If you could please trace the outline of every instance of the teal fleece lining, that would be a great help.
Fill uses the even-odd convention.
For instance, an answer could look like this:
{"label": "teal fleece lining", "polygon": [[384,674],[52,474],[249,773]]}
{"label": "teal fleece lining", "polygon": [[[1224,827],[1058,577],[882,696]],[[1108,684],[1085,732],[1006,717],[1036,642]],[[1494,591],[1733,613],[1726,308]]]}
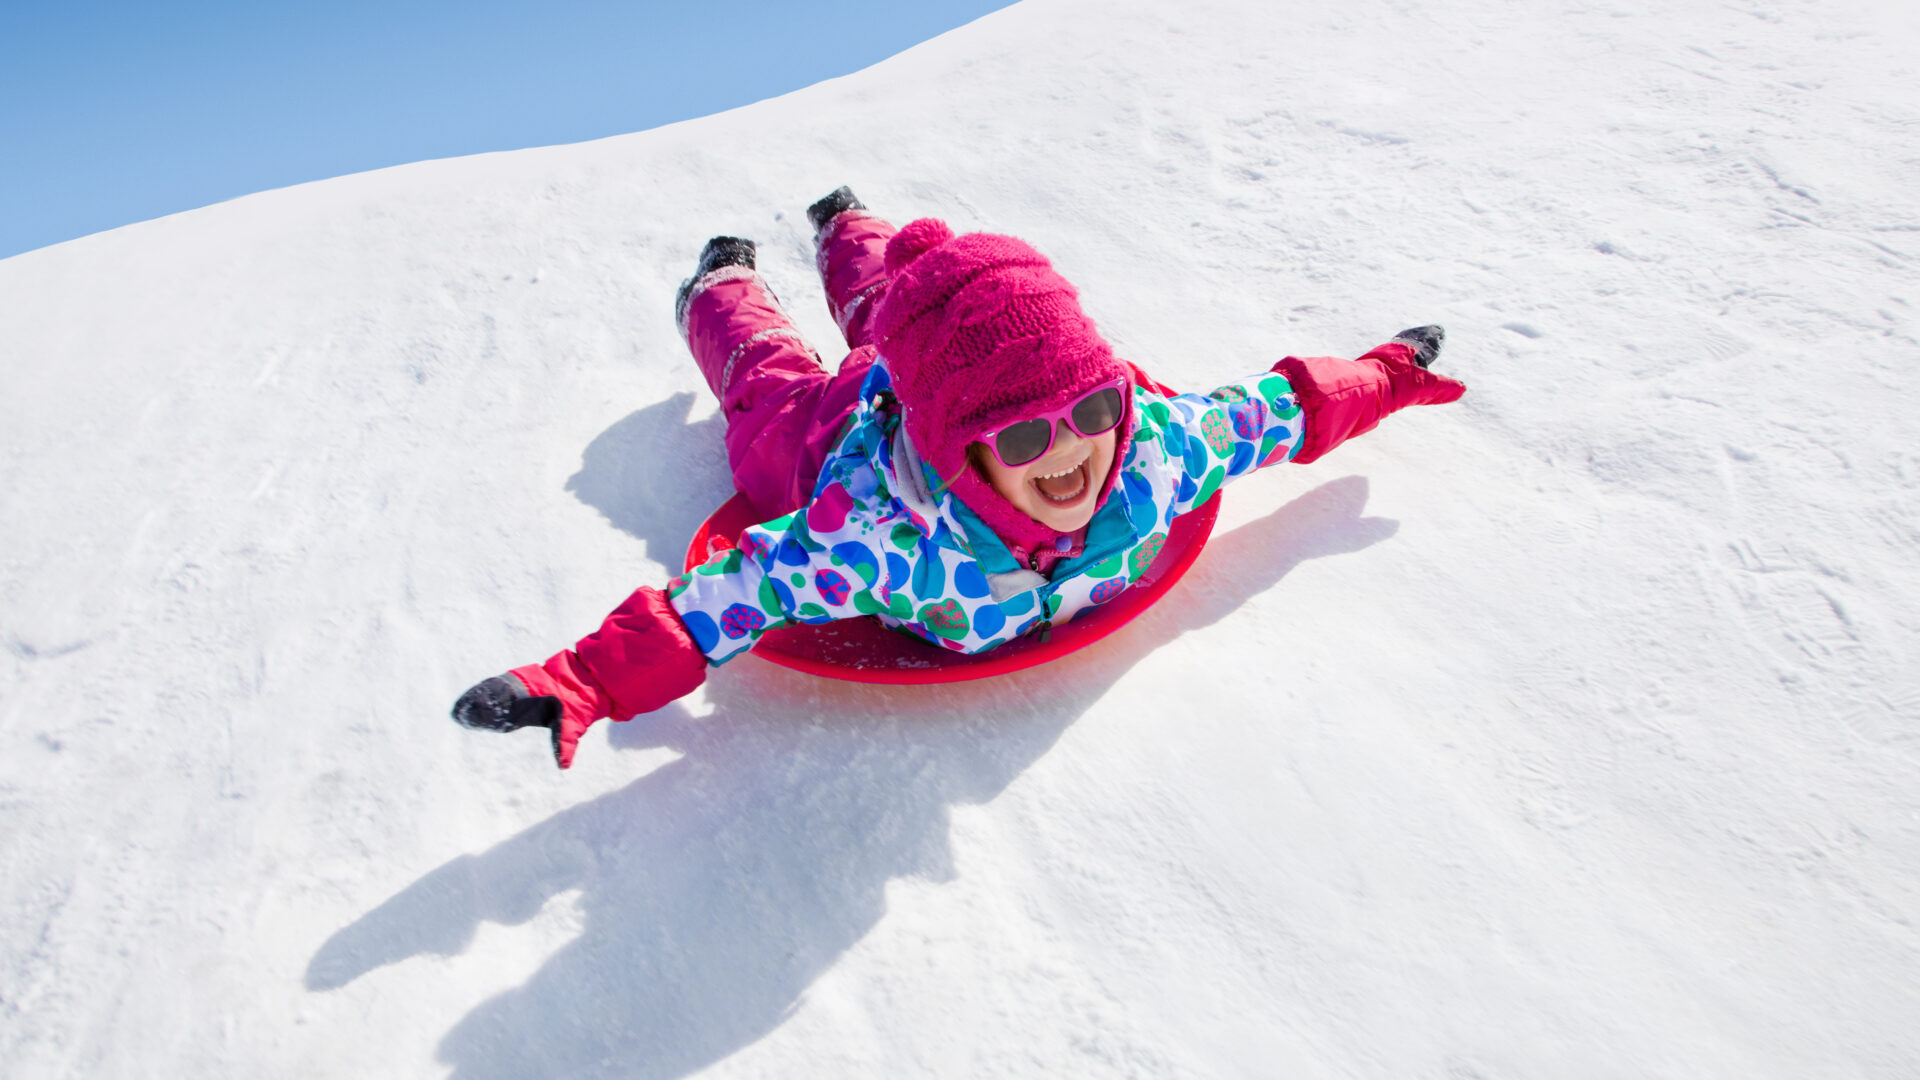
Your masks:
{"label": "teal fleece lining", "polygon": [[[1141,535],[1123,510],[1124,500],[1115,500],[1111,492],[1090,521],[1082,554],[1056,565],[1051,576],[1054,581],[1069,577],[1108,558],[1139,540]],[[975,558],[985,573],[996,574],[1015,572],[1024,569],[1012,556],[1010,550],[996,533],[956,496],[951,501],[952,514],[964,527]]]}

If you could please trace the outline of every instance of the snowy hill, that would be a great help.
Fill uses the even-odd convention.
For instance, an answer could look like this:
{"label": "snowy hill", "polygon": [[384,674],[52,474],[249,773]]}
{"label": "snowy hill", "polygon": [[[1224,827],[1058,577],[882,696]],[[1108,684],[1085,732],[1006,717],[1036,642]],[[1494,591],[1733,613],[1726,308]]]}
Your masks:
{"label": "snowy hill", "polygon": [[[1920,394],[1920,25],[1890,5],[1646,3],[1539,13],[1515,4],[1025,2],[856,75],[731,113],[589,144],[420,164],[272,192],[0,260],[0,1073],[10,1076],[900,1077],[1910,1077],[1920,1073]],[[446,708],[471,681],[569,644],[637,584],[663,582],[696,523],[726,491],[716,412],[671,325],[671,292],[711,233],[756,237],[766,273],[824,351],[838,341],[817,294],[802,207],[843,181],[883,213],[1017,233],[1053,255],[1122,353],[1170,384],[1206,388],[1295,352],[1354,354],[1410,324],[1444,322],[1464,402],[1402,416],[1315,466],[1272,469],[1230,489],[1216,541],[1168,601],[1094,650],[1011,678],[939,690],[835,685],[745,658],[679,706],[590,735],[571,774],[553,771],[538,740],[459,731]]]}

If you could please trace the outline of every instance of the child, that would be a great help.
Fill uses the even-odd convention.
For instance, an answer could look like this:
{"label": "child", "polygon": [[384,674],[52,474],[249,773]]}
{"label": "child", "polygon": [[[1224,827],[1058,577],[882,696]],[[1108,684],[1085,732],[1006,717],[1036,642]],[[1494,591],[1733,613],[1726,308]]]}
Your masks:
{"label": "child", "polygon": [[1077,293],[1034,248],[1010,236],[954,233],[941,221],[923,218],[896,231],[842,187],[808,209],[830,310],[853,350],[829,376],[754,269],[753,243],[728,236],[711,239],[677,298],[677,323],[727,418],[726,446],[736,484],[766,521],[664,590],[640,587],[592,634],[546,661],[485,680],[458,699],[453,717],[467,727],[506,731],[537,725],[549,729],[558,766],[569,768],[580,735],[601,716],[624,720],[674,701],[777,625],[871,615],[940,647],[976,653],[1067,619],[1120,595],[1152,563],[1174,518],[1208,501],[1224,482],[1276,461],[1311,462],[1400,407],[1456,401],[1464,385],[1428,371],[1444,337],[1437,325],[1409,330],[1356,360],[1291,357],[1207,396],[1176,394],[1115,355],[1077,304]]}

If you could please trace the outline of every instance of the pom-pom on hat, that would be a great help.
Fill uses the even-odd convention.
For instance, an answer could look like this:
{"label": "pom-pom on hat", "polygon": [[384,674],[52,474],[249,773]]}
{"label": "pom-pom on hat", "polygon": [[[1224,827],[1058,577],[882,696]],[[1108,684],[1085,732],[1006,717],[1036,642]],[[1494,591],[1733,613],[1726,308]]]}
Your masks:
{"label": "pom-pom on hat", "polygon": [[[1052,542],[1059,535],[1004,500],[968,460],[967,446],[986,431],[1066,404],[1103,383],[1132,376],[1078,305],[1077,292],[1036,249],[1015,237],[985,233],[955,234],[943,221],[926,217],[909,223],[888,242],[884,258],[892,280],[874,316],[873,334],[905,413],[906,431],[920,454],[963,501],[1004,539],[1023,547]],[[1104,502],[1127,451],[1132,424],[1132,395],[1127,393],[1114,460],[1097,498]]]}

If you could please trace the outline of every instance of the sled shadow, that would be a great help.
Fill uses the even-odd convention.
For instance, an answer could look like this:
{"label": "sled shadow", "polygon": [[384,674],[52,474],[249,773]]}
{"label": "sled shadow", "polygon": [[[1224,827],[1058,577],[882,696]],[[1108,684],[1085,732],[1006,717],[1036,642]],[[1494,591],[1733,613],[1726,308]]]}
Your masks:
{"label": "sled shadow", "polygon": [[[564,811],[490,849],[443,865],[331,936],[312,958],[304,980],[309,991],[331,991],[412,956],[460,954],[483,922],[519,924],[571,891],[580,932],[521,985],[479,1004],[444,1035],[437,1058],[463,1080],[533,1076],[668,1078],[684,1076],[751,1045],[783,1023],[811,984],[876,926],[886,911],[886,883],[898,877],[951,881],[950,808],[991,801],[1038,759],[1139,660],[1182,634],[1211,627],[1309,559],[1358,551],[1395,534],[1397,522],[1362,516],[1369,484],[1350,476],[1322,485],[1256,521],[1215,537],[1187,577],[1151,611],[1093,647],[1037,669],[979,682],[915,687],[869,686],[810,678],[751,658],[730,666],[707,683],[713,713],[699,719],[678,705],[611,729],[615,748],[670,747],[684,756],[616,791]],[[550,767],[534,736],[522,736],[530,768]]]}
{"label": "sled shadow", "polygon": [[706,518],[734,489],[724,447],[725,418],[717,412],[697,422],[687,422],[697,395],[683,391],[628,415],[594,438],[582,452],[581,468],[564,484],[567,491],[602,514],[614,527],[645,542],[648,556],[678,571],[686,543]]}

